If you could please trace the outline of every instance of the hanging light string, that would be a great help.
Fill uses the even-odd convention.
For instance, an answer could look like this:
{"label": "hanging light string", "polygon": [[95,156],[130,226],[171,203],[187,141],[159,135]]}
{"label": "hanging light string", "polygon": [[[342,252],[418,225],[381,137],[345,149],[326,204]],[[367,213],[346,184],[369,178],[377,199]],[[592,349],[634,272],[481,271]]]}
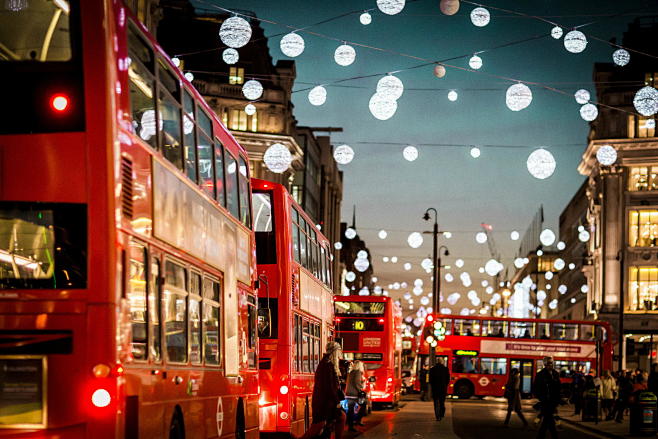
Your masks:
{"label": "hanging light string", "polygon": [[[423,143],[401,142],[391,142],[363,141],[348,142],[348,141],[341,140],[332,142],[337,144],[342,143],[367,145],[404,146],[412,145],[414,146],[437,147],[474,148],[472,147],[497,148],[524,149],[535,149],[539,146],[504,144],[482,144],[472,143],[468,144],[448,143]],[[548,145],[542,145],[543,148],[562,147],[582,146],[582,142],[578,143],[568,143]]]}

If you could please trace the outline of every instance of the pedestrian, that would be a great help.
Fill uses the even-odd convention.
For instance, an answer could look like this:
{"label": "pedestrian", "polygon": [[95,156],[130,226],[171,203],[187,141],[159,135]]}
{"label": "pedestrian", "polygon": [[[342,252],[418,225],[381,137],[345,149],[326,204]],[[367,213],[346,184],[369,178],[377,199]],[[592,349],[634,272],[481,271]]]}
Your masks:
{"label": "pedestrian", "polygon": [[353,363],[352,368],[347,377],[346,389],[347,409],[347,421],[348,431],[354,432],[358,431],[354,427],[360,420],[360,416],[355,412],[355,408],[358,403],[358,401],[364,391],[365,383],[365,374],[363,362],[358,360]]}
{"label": "pedestrian", "polygon": [[601,379],[601,385],[600,389],[602,402],[602,412],[604,419],[608,420],[612,420],[612,411],[616,388],[616,383],[614,379],[611,375],[609,370],[605,370]]}
{"label": "pedestrian", "polygon": [[654,395],[658,396],[658,363],[653,363],[651,367],[651,371],[648,378],[648,390],[653,393],[654,393]]}
{"label": "pedestrian", "polygon": [[524,416],[522,411],[520,387],[520,376],[518,368],[512,368],[509,377],[505,386],[505,396],[508,402],[507,413],[504,425],[508,427],[512,411],[516,412],[523,423],[524,427],[528,427],[528,423]]}
{"label": "pedestrian", "polygon": [[429,370],[429,379],[431,388],[436,420],[439,421],[445,416],[445,400],[450,379],[450,374],[447,367],[443,364],[443,359],[439,358],[434,366]]}
{"label": "pedestrian", "polygon": [[647,384],[645,381],[643,374],[639,374],[635,376],[635,381],[633,385],[633,393],[638,393],[642,391],[647,390]]}
{"label": "pedestrian", "polygon": [[621,423],[623,419],[624,412],[629,405],[630,397],[633,391],[632,376],[630,372],[625,373],[622,371],[619,376],[617,384],[617,398],[614,405],[613,412],[610,417],[614,417],[616,422]]}
{"label": "pedestrian", "polygon": [[546,430],[550,431],[552,439],[557,439],[557,433],[555,415],[558,406],[561,402],[560,395],[561,388],[559,374],[555,371],[553,357],[544,357],[543,362],[544,366],[542,370],[537,373],[533,387],[535,395],[539,401],[539,407],[541,419],[541,423],[537,435],[538,439],[543,439],[546,435]]}
{"label": "pedestrian", "polygon": [[428,401],[428,394],[429,372],[429,366],[425,363],[424,363],[421,370],[419,374],[420,392],[420,397],[421,401]]}
{"label": "pedestrian", "polygon": [[342,349],[340,344],[332,341],[327,344],[326,351],[316,370],[314,380],[314,385],[312,397],[312,411],[313,419],[311,425],[304,435],[298,439],[308,439],[313,438],[320,434],[328,423],[335,422],[335,439],[341,439],[345,425],[345,414],[339,403],[346,398],[341,388],[339,379],[340,375],[340,368],[339,363],[342,358]]}
{"label": "pedestrian", "polygon": [[574,415],[580,415],[582,407],[583,399],[583,393],[585,389],[585,378],[580,370],[576,370],[573,374],[572,378],[572,382],[570,388],[571,398],[571,402],[574,406]]}

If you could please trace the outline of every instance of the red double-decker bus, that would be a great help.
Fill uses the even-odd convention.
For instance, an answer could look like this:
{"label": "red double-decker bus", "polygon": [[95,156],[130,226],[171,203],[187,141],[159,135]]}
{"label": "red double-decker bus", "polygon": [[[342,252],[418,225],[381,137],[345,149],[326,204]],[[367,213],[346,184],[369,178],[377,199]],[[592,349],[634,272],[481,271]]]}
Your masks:
{"label": "red double-decker bus", "polygon": [[32,0],[0,12],[0,81],[5,99],[13,105],[0,122],[0,409],[0,437],[55,438],[258,437],[257,300],[254,288],[255,264],[247,155],[122,1]]}
{"label": "red double-decker bus", "polygon": [[370,382],[370,392],[373,405],[396,405],[399,401],[401,396],[402,380],[401,372],[402,368],[401,308],[390,297],[382,296],[334,296],[334,306],[336,325],[336,337],[342,341],[345,360],[360,360],[364,362],[366,373]]}
{"label": "red double-decker bus", "polygon": [[452,374],[448,393],[464,399],[473,396],[503,396],[505,383],[512,367],[520,370],[522,395],[531,395],[534,375],[543,367],[542,360],[545,356],[552,356],[557,370],[565,387],[571,382],[573,372],[592,373],[611,368],[613,350],[609,324],[601,321],[575,321],[459,316],[429,314],[426,319],[419,337],[419,353],[418,370],[428,363],[430,350],[434,347],[437,358],[441,358]]}
{"label": "red double-decker bus", "polygon": [[306,213],[301,209],[282,185],[252,178],[254,217],[254,227],[256,238],[259,287],[258,325],[260,338],[260,432],[265,435],[289,437],[290,433],[300,435],[309,428],[312,417],[311,400],[314,382],[314,373],[323,354],[326,343],[333,338],[332,269],[331,244],[318,230]]}

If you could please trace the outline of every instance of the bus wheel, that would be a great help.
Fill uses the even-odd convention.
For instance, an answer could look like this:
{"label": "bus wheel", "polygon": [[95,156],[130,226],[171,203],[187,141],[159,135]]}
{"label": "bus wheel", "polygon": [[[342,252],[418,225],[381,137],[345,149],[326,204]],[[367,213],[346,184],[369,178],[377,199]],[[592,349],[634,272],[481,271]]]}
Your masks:
{"label": "bus wheel", "polygon": [[235,439],[245,439],[246,437],[245,417],[244,412],[243,403],[242,399],[239,399],[237,407],[236,424]]}
{"label": "bus wheel", "polygon": [[182,413],[179,407],[177,407],[174,412],[170,426],[169,439],[185,439],[185,432]]}
{"label": "bus wheel", "polygon": [[461,380],[456,383],[454,387],[454,394],[460,399],[468,399],[473,396],[474,392],[473,386],[471,382],[467,380]]}

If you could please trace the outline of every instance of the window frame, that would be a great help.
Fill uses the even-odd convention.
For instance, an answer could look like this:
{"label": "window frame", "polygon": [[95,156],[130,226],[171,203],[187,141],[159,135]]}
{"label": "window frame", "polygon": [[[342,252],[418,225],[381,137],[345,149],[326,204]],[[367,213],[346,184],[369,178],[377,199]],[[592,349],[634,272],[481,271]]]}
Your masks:
{"label": "window frame", "polygon": [[[184,339],[186,344],[186,348],[185,351],[186,357],[185,361],[174,361],[170,359],[168,347],[169,345],[166,333],[166,314],[161,324],[163,325],[165,334],[163,342],[166,363],[171,364],[189,364],[190,356],[189,331],[189,309],[188,305],[189,287],[189,267],[183,262],[171,256],[167,255],[164,259],[163,285],[161,295],[164,296],[165,290],[167,285],[167,264],[171,263],[180,267],[184,270],[185,279],[184,283],[185,293],[183,302],[185,303],[185,322],[183,326],[185,328],[186,332]],[[177,296],[181,296],[181,293],[176,292],[170,294]],[[166,300],[162,300],[163,303],[167,304]]]}
{"label": "window frame", "polygon": [[[203,274],[197,269],[191,266],[188,272],[188,288],[187,303],[188,347],[188,362],[192,365],[197,366],[203,364],[204,357],[203,352],[203,311],[202,307],[203,299]],[[193,334],[191,308],[191,301],[196,301],[198,305],[198,322],[199,326],[197,332],[198,338],[198,360],[194,360],[192,355],[193,341]],[[192,287],[194,278],[198,279],[197,292],[193,291]]]}
{"label": "window frame", "polygon": [[[222,352],[223,346],[222,315],[223,279],[204,273],[202,280],[202,286],[201,290],[202,298],[201,319],[202,333],[202,352],[203,364],[206,366],[220,368],[223,366],[223,357]],[[217,334],[218,363],[207,362],[207,345],[206,343],[207,329],[205,317],[205,309],[217,309],[218,323]],[[217,286],[217,300],[206,295],[205,285],[207,281]]]}

